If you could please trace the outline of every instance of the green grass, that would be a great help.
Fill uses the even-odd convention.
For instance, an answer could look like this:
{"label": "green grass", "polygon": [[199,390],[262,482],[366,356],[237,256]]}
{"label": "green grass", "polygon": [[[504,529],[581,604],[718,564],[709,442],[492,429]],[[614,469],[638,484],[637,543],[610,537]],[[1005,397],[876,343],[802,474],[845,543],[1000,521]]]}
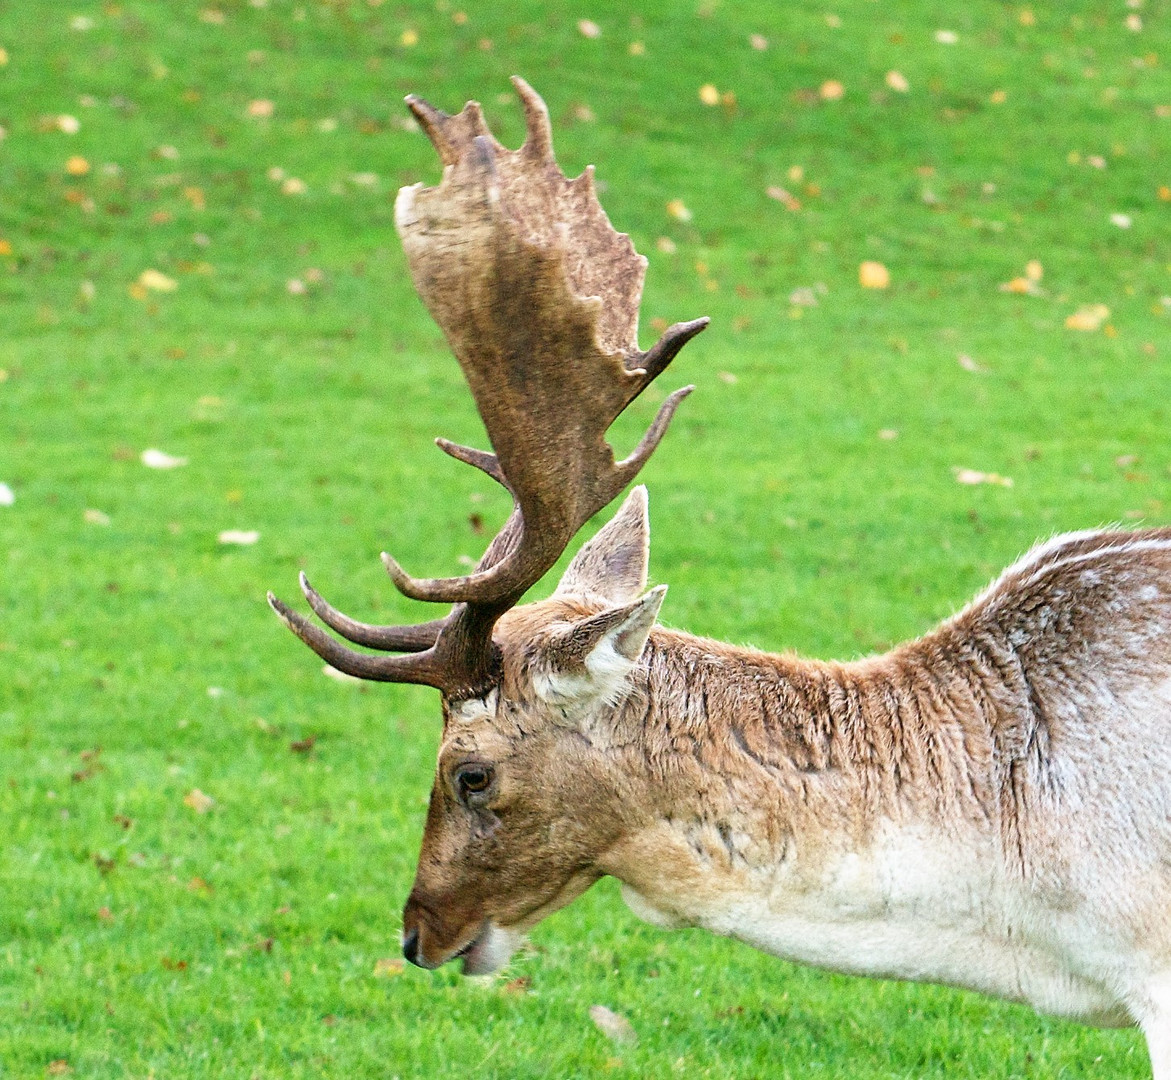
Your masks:
{"label": "green grass", "polygon": [[[411,290],[391,219],[396,188],[438,174],[427,140],[402,126],[401,95],[415,90],[450,111],[477,96],[506,143],[522,135],[506,76],[523,73],[548,100],[567,172],[596,161],[610,218],[651,258],[643,323],[711,314],[714,323],[661,382],[698,384],[650,467],[654,580],[672,584],[665,620],[700,633],[818,655],[858,656],[929,628],[1040,536],[1115,521],[1171,522],[1171,228],[1170,3],[1095,3],[1025,4],[731,3],[617,5],[481,4],[385,3],[0,0],[0,418],[0,478],[16,495],[0,524],[0,1076],[122,1077],[671,1077],[1145,1077],[1148,1067],[1136,1032],[1093,1032],[959,992],[827,976],[698,933],[662,934],[634,922],[608,882],[542,926],[506,978],[483,985],[446,971],[374,975],[378,959],[396,956],[439,726],[432,692],[332,682],[265,608],[268,587],[292,600],[300,567],[342,608],[375,621],[418,617],[390,588],[376,555],[388,547],[415,573],[450,573],[485,544],[468,523],[473,510],[495,529],[508,509],[486,480],[429,448],[434,434],[477,443],[483,434],[456,366]],[[612,1046],[587,1018],[595,1002],[626,1014],[641,1037],[635,1048]],[[654,391],[619,422],[616,443],[628,447],[655,409]],[[1045,268],[1040,297],[999,291],[1034,258]],[[1096,333],[1066,329],[1065,318],[1089,303],[1111,309]],[[147,268],[175,279],[177,290],[134,298],[130,288]],[[138,462],[148,446],[190,459],[185,468],[154,472]],[[1013,487],[958,485],[956,467],[1012,477]],[[889,267],[889,290],[859,288],[863,259]],[[253,547],[219,545],[222,529],[259,529]],[[698,89],[734,93],[735,106],[703,106]],[[182,801],[196,787],[216,801],[202,816]],[[283,194],[272,168],[304,182],[303,194]],[[793,213],[766,192],[780,185],[802,202]],[[846,96],[824,102],[817,88],[836,78]],[[255,100],[274,102],[271,119],[245,115]],[[905,95],[884,85],[891,69],[911,83]],[[813,308],[790,302],[800,288],[816,289]],[[667,214],[673,198],[693,213],[688,223]]]}

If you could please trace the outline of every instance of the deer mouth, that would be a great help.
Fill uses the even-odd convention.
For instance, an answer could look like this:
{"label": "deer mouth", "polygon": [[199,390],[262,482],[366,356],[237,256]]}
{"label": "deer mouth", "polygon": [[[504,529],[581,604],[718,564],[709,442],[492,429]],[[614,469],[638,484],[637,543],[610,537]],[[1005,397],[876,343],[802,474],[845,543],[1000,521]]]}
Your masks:
{"label": "deer mouth", "polygon": [[519,936],[498,926],[486,919],[476,936],[454,954],[452,959],[460,959],[462,963],[462,975],[485,975],[494,973],[506,965],[519,942]]}

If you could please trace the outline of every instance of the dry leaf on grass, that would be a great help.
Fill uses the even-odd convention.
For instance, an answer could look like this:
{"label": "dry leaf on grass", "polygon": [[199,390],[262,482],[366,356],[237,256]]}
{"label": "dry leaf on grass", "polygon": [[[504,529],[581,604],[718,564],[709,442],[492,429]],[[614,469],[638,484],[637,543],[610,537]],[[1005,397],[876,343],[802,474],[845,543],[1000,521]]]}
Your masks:
{"label": "dry leaf on grass", "polygon": [[383,958],[376,961],[373,971],[374,977],[383,978],[395,977],[402,974],[404,969],[404,960],[397,958]]}
{"label": "dry leaf on grass", "polygon": [[904,75],[895,69],[887,72],[885,79],[886,86],[899,93],[907,93],[910,89],[910,84]]}
{"label": "dry leaf on grass", "polygon": [[602,32],[600,26],[591,20],[587,19],[580,19],[577,25],[579,32],[585,37],[591,39],[596,39],[600,37]]}
{"label": "dry leaf on grass", "polygon": [[206,814],[215,804],[215,800],[210,796],[204,793],[199,788],[194,788],[184,796],[183,800],[184,804],[199,814]]}
{"label": "dry leaf on grass", "polygon": [[239,530],[231,529],[222,531],[218,535],[217,539],[220,544],[230,545],[247,546],[256,544],[261,536],[257,530]]}
{"label": "dry leaf on grass", "polygon": [[188,458],[175,456],[155,448],[148,448],[141,453],[140,460],[144,466],[155,469],[170,469],[185,466],[188,462]]}
{"label": "dry leaf on grass", "polygon": [[957,482],[964,485],[991,485],[1009,488],[1013,487],[1013,481],[1010,477],[1002,476],[996,473],[987,473],[970,469],[957,467],[952,470]]}
{"label": "dry leaf on grass", "polygon": [[667,202],[666,207],[668,214],[679,221],[686,222],[690,222],[693,216],[691,211],[686,206],[681,199],[673,199]]}
{"label": "dry leaf on grass", "polygon": [[1100,304],[1084,305],[1076,312],[1067,317],[1064,324],[1066,328],[1086,332],[1092,332],[1097,331],[1109,316],[1110,310],[1106,305]]}
{"label": "dry leaf on grass", "polygon": [[637,1042],[637,1034],[627,1018],[603,1005],[598,1004],[590,1007],[589,1014],[596,1027],[606,1036],[616,1043],[631,1044]]}
{"label": "dry leaf on grass", "polygon": [[863,261],[859,268],[859,281],[862,287],[872,289],[886,289],[890,283],[890,272],[882,263],[874,261]]}
{"label": "dry leaf on grass", "polygon": [[322,670],[323,674],[336,681],[346,683],[352,683],[364,686],[365,684],[364,680],[350,675],[335,668],[328,664],[324,664]]}
{"label": "dry leaf on grass", "polygon": [[178,288],[178,281],[155,269],[146,269],[140,275],[135,282],[144,289],[156,292],[175,292]]}

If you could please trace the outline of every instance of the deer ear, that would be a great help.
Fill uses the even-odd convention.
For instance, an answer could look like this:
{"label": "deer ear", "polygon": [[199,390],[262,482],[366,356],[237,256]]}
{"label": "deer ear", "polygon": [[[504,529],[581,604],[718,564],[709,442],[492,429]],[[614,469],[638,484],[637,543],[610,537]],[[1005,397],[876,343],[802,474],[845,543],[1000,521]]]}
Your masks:
{"label": "deer ear", "polygon": [[539,695],[552,704],[561,706],[576,702],[595,701],[615,702],[620,697],[628,676],[639,661],[666,594],[667,586],[661,585],[650,591],[635,602],[606,610],[573,623],[561,630],[545,648],[545,671],[535,682]]}
{"label": "deer ear", "polygon": [[612,603],[625,603],[640,595],[646,585],[649,556],[649,525],[647,491],[644,485],[638,485],[630,493],[616,514],[576,555],[562,577],[554,595],[594,596]]}

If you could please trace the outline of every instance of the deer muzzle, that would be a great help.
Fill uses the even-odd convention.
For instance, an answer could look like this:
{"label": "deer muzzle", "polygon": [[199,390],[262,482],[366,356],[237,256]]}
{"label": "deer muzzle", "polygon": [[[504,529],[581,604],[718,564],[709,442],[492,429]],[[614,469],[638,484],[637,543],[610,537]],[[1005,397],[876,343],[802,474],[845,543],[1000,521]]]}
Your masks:
{"label": "deer muzzle", "polygon": [[488,918],[454,928],[448,925],[433,912],[411,899],[405,908],[402,944],[404,958],[423,969],[435,969],[452,960],[462,960],[462,973],[466,975],[481,975],[493,973],[506,965],[522,938],[522,933],[498,926]]}

